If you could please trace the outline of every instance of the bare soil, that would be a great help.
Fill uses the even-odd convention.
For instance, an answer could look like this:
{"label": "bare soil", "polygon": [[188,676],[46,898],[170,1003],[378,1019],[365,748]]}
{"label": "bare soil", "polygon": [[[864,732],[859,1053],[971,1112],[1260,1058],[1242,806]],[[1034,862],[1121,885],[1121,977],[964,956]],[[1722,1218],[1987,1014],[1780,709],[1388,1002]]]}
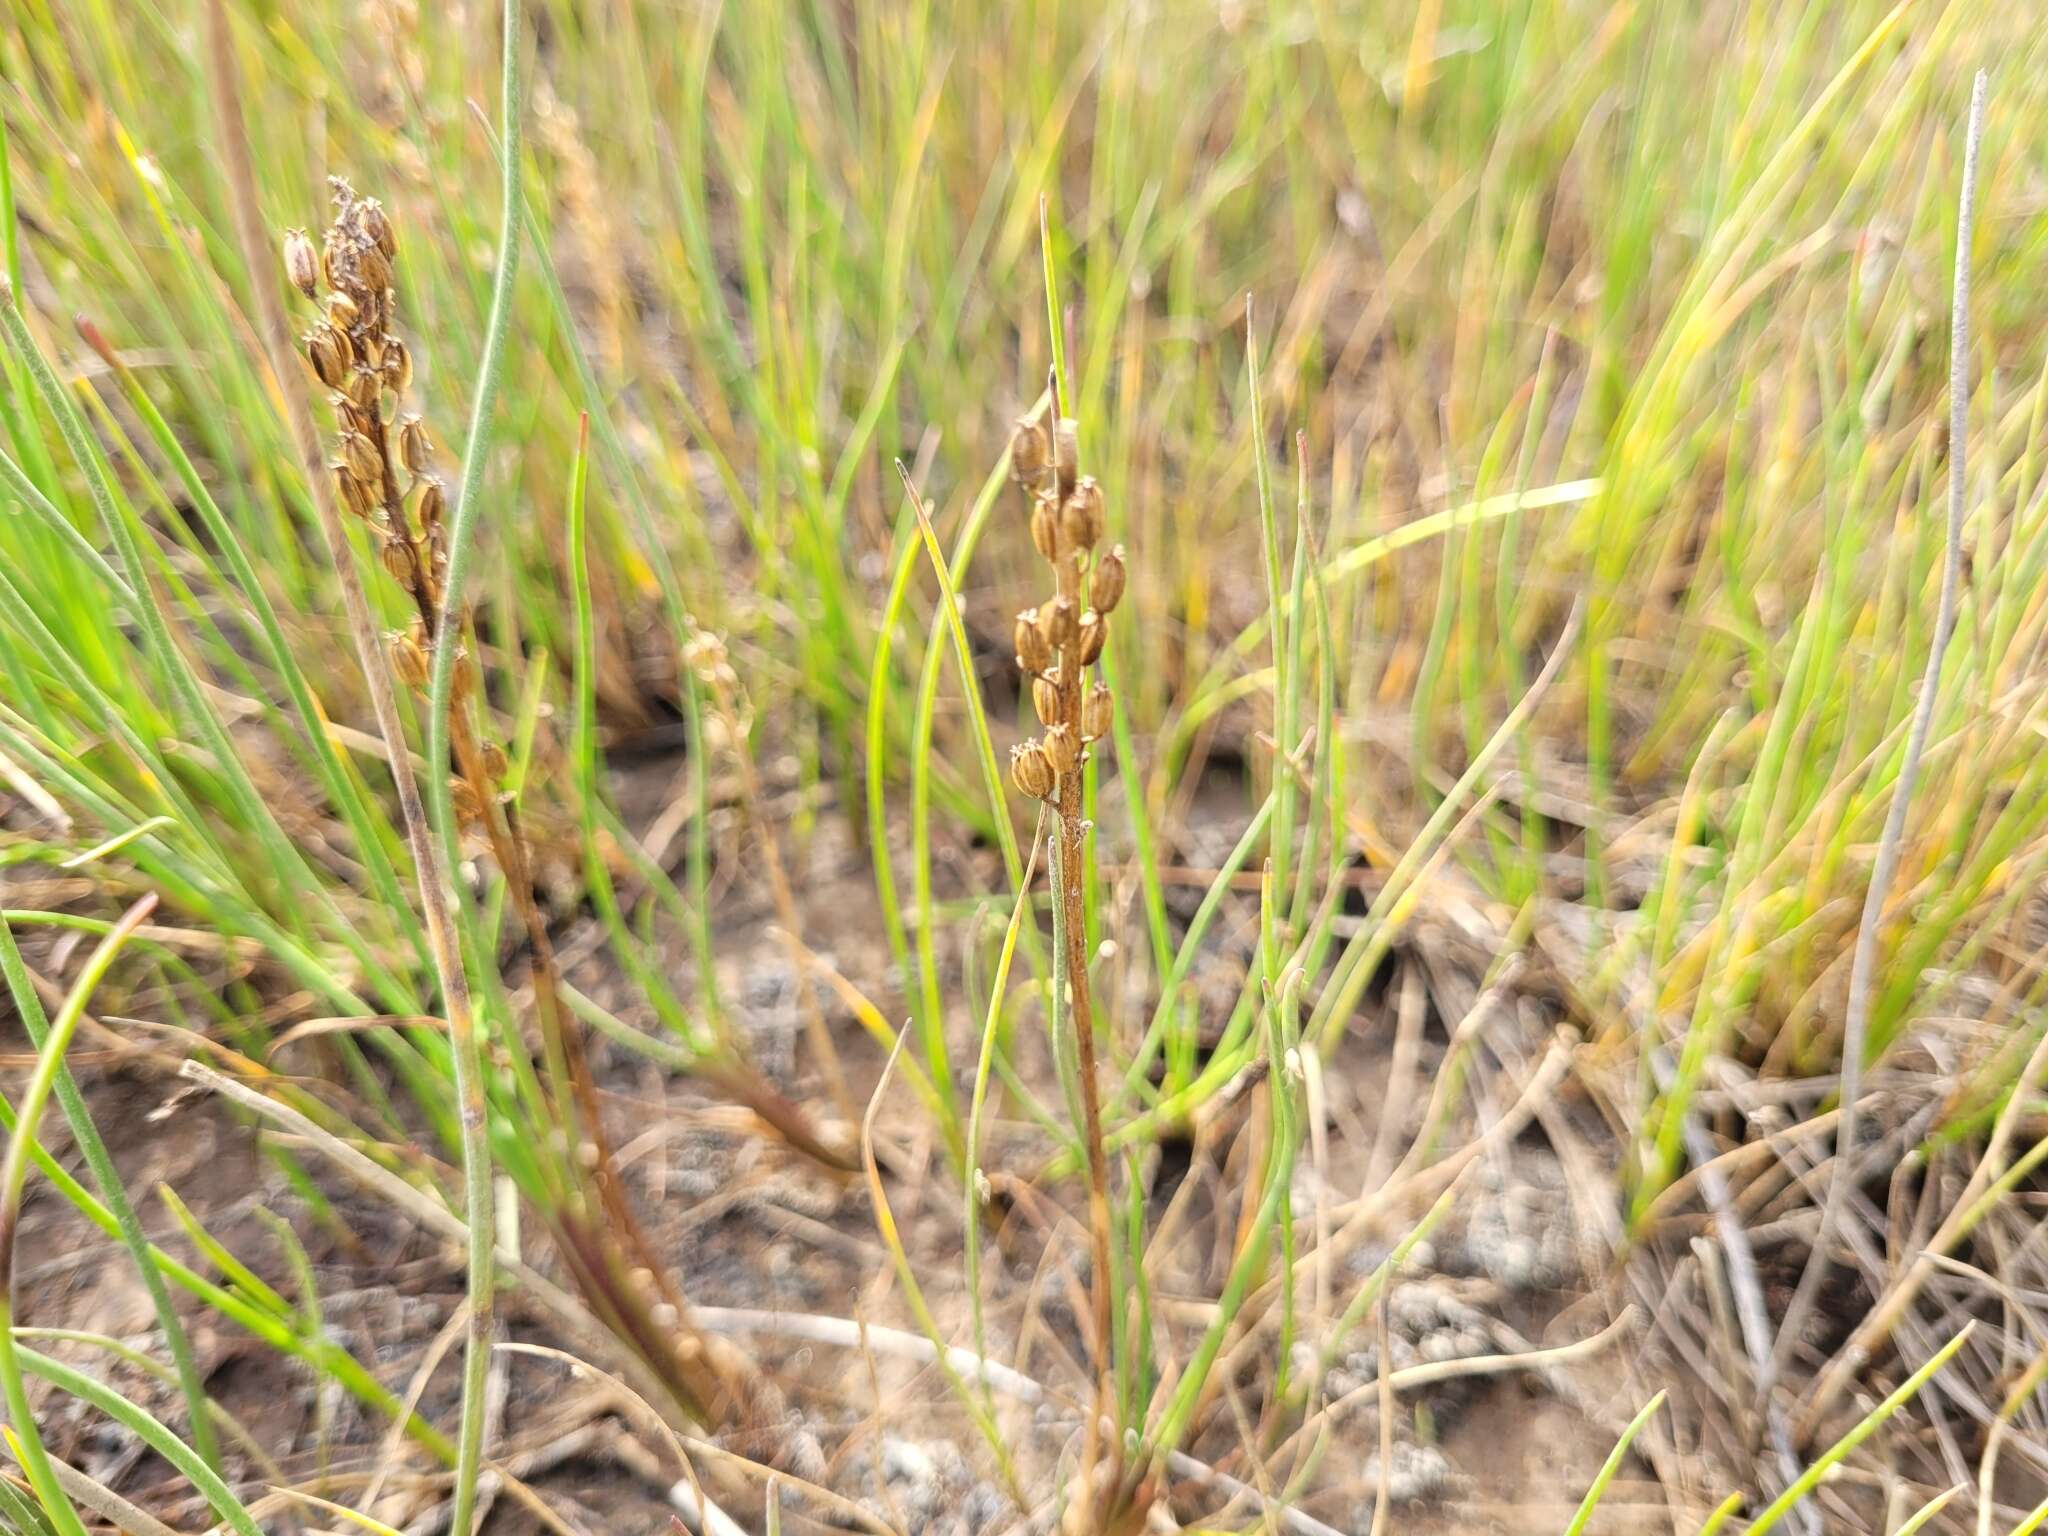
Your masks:
{"label": "bare soil", "polygon": [[[441,1348],[420,1405],[439,1424],[453,1423],[461,1257],[351,1186],[313,1152],[258,1133],[175,1076],[175,1061],[140,1036],[131,1056],[81,1043],[79,1078],[152,1236],[198,1270],[216,1273],[153,1193],[168,1184],[212,1237],[300,1307],[308,1302],[274,1219],[288,1221],[312,1264],[320,1325],[401,1396]],[[856,1320],[874,1330],[914,1330],[860,1180],[826,1173],[688,1079],[593,1037],[615,1147],[646,1226],[694,1305]],[[1610,1155],[1592,1119],[1562,1103],[1478,1159],[1452,1213],[1390,1294],[1386,1327],[1396,1370],[1573,1342],[1610,1326],[1607,1276],[1612,1170],[1573,1165]],[[714,903],[719,991],[765,1070],[825,1123],[843,1123],[804,1039],[808,987],[825,1014],[856,1110],[876,1088],[883,1055],[820,976],[827,965],[893,1017],[903,1011],[876,910],[869,857],[840,813],[784,793],[774,807],[814,966],[793,960],[762,882],[733,877],[743,826],[731,810],[713,818],[720,873]],[[1297,1219],[1340,1223],[1420,1129],[1435,1066],[1476,1004],[1494,1012],[1470,1064],[1474,1100],[1501,1114],[1559,1026],[1558,1008],[1536,985],[1480,1001],[1487,945],[1452,916],[1423,923],[1389,967],[1326,1073],[1323,1148],[1297,1179]],[[1606,1349],[1564,1367],[1456,1377],[1401,1395],[1391,1488],[1402,1533],[1560,1529],[1631,1410],[1656,1387],[1635,1378],[1626,1323]],[[787,1396],[779,1444],[741,1448],[845,1495],[897,1530],[976,1536],[1019,1528],[975,1432],[937,1371],[873,1341],[865,1351],[753,1332],[739,1336]],[[1047,1504],[1071,1470],[1083,1384],[1077,1191],[1041,1179],[1045,1137],[1007,1102],[993,1118],[986,1162],[998,1195],[983,1263],[983,1322],[992,1355],[1048,1388],[1054,1403],[996,1405],[1027,1493]],[[496,1452],[570,1529],[628,1535],[669,1529],[674,1460],[610,1389],[549,1358],[503,1356]],[[209,1390],[275,1466],[236,1449],[234,1469],[254,1486],[381,1464],[389,1425],[180,1294]],[[1148,1192],[1162,1348],[1186,1352],[1221,1282],[1258,1115],[1250,1091],[1136,1166]],[[157,1350],[148,1300],[117,1249],[36,1180],[28,1204],[19,1291],[24,1324],[101,1333]],[[921,1285],[949,1338],[973,1336],[962,1276],[960,1192],[900,1077],[877,1117],[892,1206]],[[1378,1477],[1377,1341],[1370,1317],[1346,1342],[1321,1394],[1337,1403],[1296,1507],[1344,1533],[1370,1526]],[[51,1398],[46,1429],[55,1452],[184,1529],[208,1519],[179,1478],[138,1444]],[[1270,1327],[1225,1372],[1228,1392],[1188,1450],[1232,1478],[1261,1482],[1251,1456],[1282,1350]],[[1296,1336],[1312,1339],[1421,1211],[1402,1204],[1333,1249]],[[611,967],[590,919],[567,913],[558,935],[571,980],[640,1028],[660,1028]],[[1184,918],[1203,870],[1236,836],[1233,795],[1205,795],[1171,863],[1190,872],[1174,899]],[[678,759],[660,752],[635,759],[615,788],[633,826],[659,826],[683,787]],[[440,1499],[425,1459],[411,1452],[381,1492],[380,1518],[430,1528]],[[1607,1499],[1597,1531],[1669,1526],[1664,1489],[1636,1465]],[[1253,893],[1218,926],[1206,987],[1232,994],[1249,950]],[[172,1390],[82,1344],[52,1345],[178,1424]],[[1245,1502],[1182,1478],[1166,1509],[1191,1526],[1256,1520]],[[762,1528],[762,1488],[721,1478],[706,1485],[743,1528]],[[993,854],[956,845],[940,861],[960,892],[992,884]],[[500,1492],[488,1520],[493,1536],[551,1528],[527,1500]],[[562,1346],[514,1297],[506,1302],[511,1340]],[[317,1042],[289,1048],[281,1066],[324,1071]],[[1485,1129],[1459,1113],[1442,1134],[1448,1152]],[[1049,1065],[1021,1055],[1046,1103],[1059,1103]],[[73,1168],[78,1161],[53,1110],[45,1140]],[[693,995],[687,942],[671,945],[684,996]],[[799,1526],[830,1514],[790,1501],[785,1519]],[[348,1503],[363,1491],[344,1476],[332,1495]],[[549,1270],[547,1244],[529,1238],[528,1255]],[[974,1059],[963,1018],[955,1059]]]}

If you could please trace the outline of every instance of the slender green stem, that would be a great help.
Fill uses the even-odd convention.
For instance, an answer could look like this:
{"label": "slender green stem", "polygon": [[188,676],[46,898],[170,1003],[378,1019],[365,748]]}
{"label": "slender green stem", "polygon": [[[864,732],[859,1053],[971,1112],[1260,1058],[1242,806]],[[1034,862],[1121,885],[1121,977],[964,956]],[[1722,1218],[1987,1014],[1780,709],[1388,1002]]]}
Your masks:
{"label": "slender green stem", "polygon": [[[72,1075],[60,1061],[54,1091],[101,1198],[118,1225],[120,1239],[134,1261],[164,1335],[187,1408],[193,1445],[209,1466],[219,1468],[219,1451],[203,1386],[185,1330],[173,1306],[162,1273],[150,1254],[150,1246],[116,1169]],[[32,1046],[40,1051],[49,1035],[49,1025],[38,995],[23,962],[5,913],[0,911],[0,968]]]}
{"label": "slender green stem", "polygon": [[67,1048],[98,985],[134,931],[157,905],[152,893],[138,900],[92,952],[40,1045],[33,1074],[23,1094],[0,1171],[0,1386],[31,1484],[62,1536],[85,1536],[83,1524],[61,1487],[31,1412],[22,1373],[23,1362],[14,1338],[14,1259],[25,1180],[40,1116],[58,1081]]}
{"label": "slender green stem", "polygon": [[[519,4],[504,0],[501,72],[501,231],[491,308],[472,398],[472,411],[457,495],[448,526],[449,562],[427,703],[426,800],[446,871],[458,863],[457,832],[449,784],[451,710],[465,705],[454,698],[470,573],[475,558],[475,529],[494,408],[502,377],[511,322],[521,231],[521,106]],[[472,1243],[468,1266],[469,1323],[462,1383],[462,1409],[450,1528],[454,1536],[470,1536],[486,1416],[486,1383],[494,1326],[492,1302],[497,1271],[487,1243]],[[462,1131],[465,1222],[472,1234],[495,1232],[484,1066],[473,1018],[451,1019],[451,1047]]]}

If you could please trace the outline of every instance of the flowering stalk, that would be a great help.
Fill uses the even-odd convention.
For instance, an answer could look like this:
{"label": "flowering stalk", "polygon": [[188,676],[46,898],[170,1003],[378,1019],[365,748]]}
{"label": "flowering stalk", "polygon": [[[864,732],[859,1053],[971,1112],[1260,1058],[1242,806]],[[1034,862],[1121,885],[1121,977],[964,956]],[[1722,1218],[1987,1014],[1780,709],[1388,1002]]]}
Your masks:
{"label": "flowering stalk", "polygon": [[[392,673],[433,708],[436,664],[454,668],[444,728],[456,771],[448,783],[452,809],[461,826],[482,832],[527,935],[535,1007],[557,1127],[567,1158],[541,1160],[552,1186],[548,1215],[564,1258],[593,1309],[665,1380],[688,1415],[709,1425],[752,1414],[763,1387],[739,1352],[694,1330],[669,1268],[657,1260],[617,1175],[579,1028],[564,1008],[551,934],[534,896],[531,864],[515,798],[505,787],[506,753],[478,730],[470,712],[481,695],[481,675],[467,642],[467,615],[450,604],[451,535],[447,491],[434,470],[434,446],[423,419],[406,411],[413,355],[395,329],[397,238],[383,206],[335,180],[335,216],[319,247],[300,229],[286,232],[283,261],[292,284],[321,308],[321,320],[300,341],[307,366],[330,394],[338,428],[328,472],[338,504],[368,527],[384,572],[407,594],[415,612],[406,626],[385,636]],[[595,1202],[578,1192],[587,1181]]]}
{"label": "flowering stalk", "polygon": [[1115,1396],[1109,1392],[1112,1233],[1085,936],[1083,776],[1089,746],[1110,732],[1114,705],[1108,685],[1089,676],[1103,649],[1109,616],[1122,598],[1127,574],[1122,546],[1099,551],[1104,515],[1102,491],[1094,478],[1078,474],[1078,423],[1059,414],[1056,383],[1053,430],[1034,419],[1018,423],[1011,445],[1011,473],[1029,498],[1031,542],[1054,573],[1052,597],[1016,615],[1013,632],[1017,664],[1026,676],[1042,733],[1012,749],[1012,776],[1017,789],[1053,809],[1058,856],[1051,865],[1063,932],[1058,974],[1075,1042],[1088,1181],[1092,1313],[1097,1402],[1089,1439]]}

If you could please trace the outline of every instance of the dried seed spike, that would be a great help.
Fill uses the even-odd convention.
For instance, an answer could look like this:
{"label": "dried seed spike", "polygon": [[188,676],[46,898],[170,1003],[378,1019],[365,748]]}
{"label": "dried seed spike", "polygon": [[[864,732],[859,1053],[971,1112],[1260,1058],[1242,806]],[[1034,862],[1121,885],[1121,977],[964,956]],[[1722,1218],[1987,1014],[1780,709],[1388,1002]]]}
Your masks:
{"label": "dried seed spike", "polygon": [[1015,424],[1011,444],[1011,475],[1021,484],[1031,487],[1042,477],[1050,457],[1050,446],[1044,426],[1034,419],[1021,419]]}
{"label": "dried seed spike", "polygon": [[359,317],[360,311],[356,303],[345,293],[337,289],[328,294],[327,305],[329,323],[339,329],[348,327]]}
{"label": "dried seed spike", "polygon": [[497,742],[487,740],[481,744],[480,755],[485,773],[494,781],[502,781],[509,767],[507,756],[503,749]]}
{"label": "dried seed spike", "polygon": [[1097,740],[1109,734],[1113,723],[1113,698],[1106,683],[1098,681],[1093,686],[1083,703],[1082,714],[1083,740]]}
{"label": "dried seed spike", "polygon": [[1031,798],[1043,799],[1053,790],[1055,780],[1051,762],[1044,747],[1037,740],[1029,740],[1012,748],[1011,765],[1013,782],[1020,792]]}
{"label": "dried seed spike", "polygon": [[1083,550],[1092,549],[1102,533],[1103,503],[1100,487],[1093,476],[1080,478],[1061,505],[1061,530],[1069,544]]}
{"label": "dried seed spike", "polygon": [[1034,709],[1041,724],[1051,725],[1061,718],[1060,695],[1058,680],[1058,669],[1054,668],[1049,674],[1034,679],[1031,688]]}
{"label": "dried seed spike", "polygon": [[283,248],[284,265],[289,280],[310,300],[317,296],[319,277],[319,260],[317,251],[303,229],[295,228],[286,232]]}
{"label": "dried seed spike", "polygon": [[357,370],[349,376],[346,385],[347,392],[351,400],[366,411],[375,409],[381,393],[382,383],[378,373]]}
{"label": "dried seed spike", "polygon": [[1054,769],[1062,775],[1070,774],[1078,769],[1081,759],[1080,742],[1071,725],[1063,721],[1046,728],[1043,751]]}
{"label": "dried seed spike", "polygon": [[1098,659],[1102,651],[1106,637],[1106,623],[1098,610],[1091,607],[1083,611],[1078,622],[1076,642],[1077,658],[1081,665],[1090,665]]}
{"label": "dried seed spike", "polygon": [[1049,562],[1057,561],[1059,554],[1059,527],[1057,514],[1050,499],[1041,495],[1034,503],[1030,519],[1030,532],[1034,547],[1043,559]]}
{"label": "dried seed spike", "polygon": [[1061,418],[1054,431],[1053,437],[1057,490],[1062,497],[1074,488],[1078,471],[1078,423],[1072,418]]}
{"label": "dried seed spike", "polygon": [[1013,631],[1013,639],[1017,663],[1024,672],[1034,675],[1044,673],[1053,663],[1051,650],[1038,628],[1038,611],[1034,608],[1028,608],[1017,613]]}
{"label": "dried seed spike", "polygon": [[1127,575],[1123,545],[1119,544],[1096,558],[1090,576],[1090,600],[1093,607],[1105,617],[1114,611],[1124,593]]}

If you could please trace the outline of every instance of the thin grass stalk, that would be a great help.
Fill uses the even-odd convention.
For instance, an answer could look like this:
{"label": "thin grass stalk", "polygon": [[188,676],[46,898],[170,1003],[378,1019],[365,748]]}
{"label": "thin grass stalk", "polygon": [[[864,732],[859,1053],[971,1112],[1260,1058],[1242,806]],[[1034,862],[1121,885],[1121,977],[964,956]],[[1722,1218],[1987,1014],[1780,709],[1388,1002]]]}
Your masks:
{"label": "thin grass stalk", "polygon": [[[493,1232],[491,1168],[480,1048],[465,970],[449,908],[453,880],[422,802],[385,655],[367,602],[306,397],[301,370],[269,272],[269,246],[260,216],[225,0],[209,0],[207,11],[210,87],[238,240],[258,309],[263,339],[343,599],[350,631],[392,774],[420,889],[421,909],[446,1011],[459,1098],[460,1144],[467,1224],[471,1231]],[[491,1304],[495,1275],[488,1244],[471,1244],[467,1277],[468,1315],[454,1494],[455,1536],[466,1536],[481,1460],[486,1378],[495,1325]],[[516,4],[507,0],[505,56],[507,131],[516,134],[517,80]],[[440,725],[441,771],[428,773],[440,809],[447,812],[445,718]],[[451,644],[437,658],[438,697],[445,699]],[[517,199],[517,155],[507,155],[507,186]]]}
{"label": "thin grass stalk", "polygon": [[1816,1487],[1830,1468],[1837,1464],[1902,1408],[1966,1343],[1979,1325],[1973,1319],[1899,1386],[1822,1454],[1776,1499],[1765,1508],[1751,1526],[1747,1536],[1763,1536]]}
{"label": "thin grass stalk", "polygon": [[0,1391],[22,1452],[22,1466],[61,1536],[85,1536],[83,1525],[58,1479],[31,1412],[22,1375],[23,1359],[14,1338],[16,1250],[20,1213],[27,1171],[41,1113],[56,1085],[65,1052],[98,985],[131,936],[154,909],[157,898],[151,892],[133,904],[93,950],[39,1047],[35,1069],[21,1098],[0,1171]]}
{"label": "thin grass stalk", "polygon": [[[6,1477],[0,1477],[0,1527],[8,1530],[11,1536],[55,1536],[47,1518],[14,1481]],[[12,1451],[17,1439],[10,1428],[0,1424],[0,1436]]]}
{"label": "thin grass stalk", "polygon": [[[60,1061],[54,1091],[102,1200],[115,1219],[121,1241],[136,1265],[172,1358],[177,1383],[187,1409],[193,1446],[210,1467],[220,1467],[218,1442],[212,1426],[208,1402],[185,1329],[172,1304],[163,1275],[151,1257],[148,1241],[110,1156],[71,1073]],[[23,961],[4,912],[0,912],[0,969],[32,1047],[40,1052],[49,1033],[48,1019]]]}
{"label": "thin grass stalk", "polygon": [[1274,696],[1274,809],[1271,850],[1275,888],[1286,890],[1289,880],[1298,787],[1292,769],[1296,709],[1295,676],[1298,595],[1288,602],[1291,589],[1283,584],[1281,548],[1267,448],[1260,375],[1259,351],[1251,297],[1246,295],[1246,366],[1258,513],[1275,679]]}
{"label": "thin grass stalk", "polygon": [[351,932],[334,905],[332,893],[315,877],[258,792],[219,717],[201,689],[192,661],[177,646],[164,608],[150,584],[141,541],[78,408],[30,332],[13,288],[0,289],[0,324],[87,483],[93,507],[111,537],[133,598],[132,613],[144,637],[143,649],[158,667],[211,753],[240,822],[262,850],[279,890],[302,885],[345,937]]}
{"label": "thin grass stalk", "polygon": [[[448,535],[449,562],[427,701],[426,750],[427,805],[446,869],[452,871],[458,857],[456,820],[447,779],[460,635],[475,541],[470,532],[477,516],[491,421],[502,376],[519,256],[521,224],[521,104],[519,8],[516,0],[504,0],[501,12],[501,229],[491,306],[472,402],[471,420]],[[471,1242],[468,1279],[470,1317],[463,1375],[463,1407],[450,1527],[455,1536],[469,1536],[481,1461],[487,1372],[495,1321],[491,1304],[496,1271],[487,1243]],[[451,1036],[462,1127],[465,1174],[465,1222],[473,1234],[495,1232],[483,1064],[473,1018],[458,1028],[451,1018]]]}
{"label": "thin grass stalk", "polygon": [[1625,1458],[1636,1436],[1662,1406],[1667,1396],[1666,1392],[1660,1390],[1634,1417],[1626,1427],[1600,1469],[1565,1531],[1565,1536],[1581,1536]]}
{"label": "thin grass stalk", "polygon": [[1919,1508],[1894,1532],[1892,1536],[1911,1536],[1925,1527],[1956,1497],[1965,1490],[1966,1485],[1957,1485],[1941,1492]]}
{"label": "thin grass stalk", "polygon": [[241,1536],[265,1536],[248,1509],[218,1473],[153,1416],[101,1382],[39,1352],[10,1344],[22,1367],[65,1392],[92,1405],[141,1440],[193,1483],[223,1523]]}
{"label": "thin grass stalk", "polygon": [[[1854,948],[1843,1032],[1841,1106],[1832,1171],[1819,1228],[1780,1330],[1780,1340],[1800,1338],[1829,1264],[1833,1238],[1857,1171],[1856,1154],[1861,1114],[1861,1093],[1880,930],[1902,850],[1905,826],[1939,692],[1943,665],[1956,622],[1957,595],[1961,580],[1967,489],[1971,248],[1975,226],[1977,170],[1988,90],[1988,75],[1980,69],[1975,76],[1964,145],[1953,277],[1949,374],[1950,399],[1946,539],[1935,626],[1921,680],[1919,697],[1866,891]],[[1871,1342],[1859,1333],[1823,1374],[1795,1437],[1802,1445],[1867,1356]]]}
{"label": "thin grass stalk", "polygon": [[980,1169],[983,1113],[1018,936],[1031,902],[1031,882],[1045,826],[1042,807],[1032,838],[1030,859],[1008,921],[993,981],[981,1039],[967,1125],[964,1166],[963,1266],[972,1319],[973,1341],[976,1355],[987,1355],[980,1280],[981,1270],[980,1214],[985,1178]]}
{"label": "thin grass stalk", "polygon": [[380,904],[393,913],[402,909],[396,875],[356,785],[321,719],[305,671],[287,641],[274,604],[233,526],[217,503],[183,447],[134,372],[93,322],[80,316],[75,325],[84,341],[103,359],[177,477],[246,596],[273,666],[285,685],[306,740],[307,752],[322,783],[356,838],[359,854]]}
{"label": "thin grass stalk", "polygon": [[[156,1245],[149,1246],[149,1258],[171,1282],[281,1354],[301,1361],[317,1374],[330,1377],[364,1405],[404,1424],[407,1432],[436,1458],[452,1466],[455,1448],[419,1416],[408,1414],[396,1397],[385,1389],[352,1355],[329,1339],[302,1337],[271,1313],[237,1292],[205,1278]],[[108,1237],[119,1237],[119,1228],[113,1214],[39,1145],[31,1143],[28,1155],[60,1195]],[[18,1122],[13,1111],[0,1099],[0,1130],[11,1131]]]}
{"label": "thin grass stalk", "polygon": [[899,1032],[862,1120],[860,1139],[863,1167],[873,1206],[878,1234],[891,1258],[908,1303],[921,1330],[934,1349],[933,1360],[996,1458],[1003,1482],[1020,1509],[1029,1507],[1021,1492],[1016,1470],[1004,1437],[983,1399],[971,1391],[954,1363],[956,1353],[945,1344],[905,1248],[888,1199],[874,1145],[874,1124],[909,1032]]}

